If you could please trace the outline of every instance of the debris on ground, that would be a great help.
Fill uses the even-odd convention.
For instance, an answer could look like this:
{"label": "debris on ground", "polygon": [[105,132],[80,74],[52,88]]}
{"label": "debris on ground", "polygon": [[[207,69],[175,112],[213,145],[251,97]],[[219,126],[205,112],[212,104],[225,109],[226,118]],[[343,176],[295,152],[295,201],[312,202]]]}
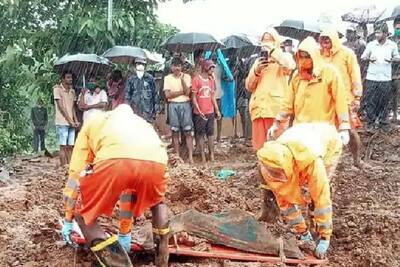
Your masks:
{"label": "debris on ground", "polygon": [[[400,167],[398,159],[400,148],[400,130],[394,130],[388,134],[381,133],[377,136],[362,134],[364,159],[374,168],[362,170],[352,168],[351,156],[347,148],[332,180],[332,195],[334,206],[334,232],[328,257],[330,266],[400,266],[400,232],[397,228],[400,223]],[[0,266],[21,266],[30,267],[63,266],[91,266],[91,255],[64,246],[60,239],[58,220],[63,216],[62,191],[67,175],[66,169],[57,167],[59,159],[42,157],[35,158],[13,157],[6,166],[1,165],[2,175],[0,181]],[[170,180],[166,201],[174,215],[193,208],[203,213],[219,212],[224,210],[237,208],[249,212],[257,217],[260,211],[260,192],[254,153],[246,146],[226,139],[216,147],[216,161],[206,167],[199,165],[192,166],[175,157],[170,158]],[[209,259],[171,258],[171,266],[252,266],[284,266],[216,260]],[[275,225],[264,224],[276,236],[284,235],[289,229],[279,220]],[[236,174],[225,181],[217,180],[213,173],[224,168],[232,169]],[[140,266],[154,266],[150,258],[136,265]],[[148,222],[149,214],[138,220],[139,225]],[[102,225],[110,224],[110,220],[102,219]],[[115,231],[116,221],[112,220],[114,227],[109,226],[111,231]],[[197,249],[206,249],[200,241]]]}

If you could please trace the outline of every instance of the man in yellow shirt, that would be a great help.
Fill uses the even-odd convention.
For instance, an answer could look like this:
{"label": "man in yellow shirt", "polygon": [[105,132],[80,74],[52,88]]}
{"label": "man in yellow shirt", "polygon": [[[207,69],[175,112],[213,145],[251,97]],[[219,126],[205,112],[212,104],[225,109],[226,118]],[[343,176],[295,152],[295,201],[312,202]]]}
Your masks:
{"label": "man in yellow shirt", "polygon": [[361,127],[361,122],[358,117],[357,113],[360,107],[360,101],[362,94],[362,81],[360,68],[355,53],[350,49],[341,44],[337,30],[333,29],[329,29],[322,32],[320,36],[321,55],[326,62],[332,64],[339,72],[344,83],[349,106],[350,124],[351,128],[350,133],[350,140],[349,145],[353,158],[354,166],[360,168],[364,165],[361,159],[360,151],[361,145],[360,137],[357,132],[356,129]]}
{"label": "man in yellow shirt", "polygon": [[[266,142],[257,154],[265,184],[261,187],[270,189],[274,194],[283,218],[300,240],[307,242],[313,242],[313,238],[308,229],[301,211],[301,206],[307,206],[312,207],[313,214],[313,221],[316,225],[318,236],[315,253],[317,257],[322,258],[327,254],[332,233],[332,203],[330,194],[329,179],[335,169],[342,150],[342,143],[335,126],[325,123],[300,123],[288,129],[275,141]],[[307,187],[311,198],[306,197],[302,192],[302,187]]]}
{"label": "man in yellow shirt", "polygon": [[293,116],[293,123],[320,122],[327,122],[337,127],[344,145],[348,144],[350,138],[349,133],[350,126],[347,95],[339,74],[335,68],[329,64],[325,63],[320,53],[319,47],[316,42],[312,37],[307,37],[299,46],[296,58],[298,70],[293,76],[287,94],[273,125],[268,134],[271,138],[275,138],[281,128],[282,129],[291,116]]}
{"label": "man in yellow shirt", "polygon": [[180,152],[180,132],[183,132],[183,134],[188,151],[189,162],[193,164],[193,143],[192,132],[193,128],[192,113],[192,109],[190,99],[191,83],[191,79],[190,75],[182,73],[182,67],[183,63],[181,59],[177,57],[173,57],[171,64],[171,69],[172,73],[168,75],[164,78],[164,92],[169,103],[168,108],[168,113],[169,123],[172,133],[172,139],[175,151],[179,156]]}
{"label": "man in yellow shirt", "polygon": [[[151,125],[141,118],[133,113],[129,105],[121,104],[113,111],[97,114],[85,123],[79,134],[74,148],[69,171],[69,177],[64,190],[65,217],[62,232],[63,237],[66,242],[71,243],[70,235],[73,229],[73,218],[77,221],[88,244],[102,266],[113,266],[117,263],[121,266],[132,266],[125,250],[129,252],[130,248],[131,236],[130,230],[132,222],[131,218],[122,220],[119,236],[108,238],[97,222],[97,218],[101,215],[111,216],[115,205],[118,200],[128,203],[130,217],[140,217],[146,209],[151,208],[155,235],[155,241],[159,246],[159,252],[156,261],[158,266],[167,266],[168,256],[168,224],[166,216],[166,206],[163,201],[167,186],[167,177],[166,168],[168,159],[166,148]],[[76,204],[80,194],[80,205]],[[120,209],[120,217],[125,214]],[[128,228],[130,232],[121,232]]]}

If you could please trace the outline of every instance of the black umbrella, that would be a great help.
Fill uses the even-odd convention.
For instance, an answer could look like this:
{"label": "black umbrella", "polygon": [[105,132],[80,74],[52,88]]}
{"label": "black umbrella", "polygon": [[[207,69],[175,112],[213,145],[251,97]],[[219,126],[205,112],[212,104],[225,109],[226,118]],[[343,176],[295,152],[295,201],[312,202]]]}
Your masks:
{"label": "black umbrella", "polygon": [[72,72],[79,77],[79,76],[83,76],[83,83],[85,86],[85,76],[94,75],[103,75],[109,72],[112,68],[111,62],[107,59],[94,54],[82,54],[68,55],[68,54],[58,59],[55,63],[54,68],[58,73],[62,73],[64,70],[68,70]]}
{"label": "black umbrella", "polygon": [[150,56],[152,55],[146,50],[139,47],[127,46],[114,46],[106,51],[102,56],[110,60],[114,63],[127,64],[131,64],[133,63],[135,59],[139,58],[140,59],[144,59],[150,64],[154,64],[159,62]]}
{"label": "black umbrella", "polygon": [[317,39],[319,36],[320,32],[320,28],[317,22],[313,23],[305,22],[307,21],[297,20],[285,20],[278,26],[274,27],[278,32],[280,35],[288,37],[302,41],[304,39],[309,36],[311,36]]}
{"label": "black umbrella", "polygon": [[177,52],[193,52],[197,50],[209,50],[213,51],[219,48],[223,48],[224,44],[211,35],[206,33],[200,33],[192,32],[190,33],[179,33],[169,38],[161,45],[167,49],[167,50]]}
{"label": "black umbrella", "polygon": [[260,46],[252,41],[252,40],[245,35],[231,35],[221,40],[227,48],[223,49],[225,55],[230,57],[230,55],[238,56],[239,57],[243,58],[248,57],[253,54],[258,53],[260,50]]}
{"label": "black umbrella", "polygon": [[351,22],[361,24],[365,24],[374,23],[379,20],[380,20],[385,11],[377,8],[373,5],[369,5],[371,6],[365,6],[356,8],[351,11],[343,15],[342,16],[342,20],[347,22]]}
{"label": "black umbrella", "polygon": [[393,20],[397,18],[400,18],[400,5],[393,8],[394,9],[389,9],[385,11],[385,12],[382,16],[380,20],[384,21],[388,21]]}

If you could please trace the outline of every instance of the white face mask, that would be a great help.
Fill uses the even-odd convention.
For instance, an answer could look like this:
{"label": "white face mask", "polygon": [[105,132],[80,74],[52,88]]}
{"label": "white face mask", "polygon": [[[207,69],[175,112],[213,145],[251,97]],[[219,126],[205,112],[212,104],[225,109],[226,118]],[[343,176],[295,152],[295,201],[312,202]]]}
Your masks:
{"label": "white face mask", "polygon": [[137,70],[136,73],[137,76],[140,80],[144,75],[144,71],[141,71]]}
{"label": "white face mask", "polygon": [[144,71],[145,70],[145,66],[141,64],[137,64],[136,67],[136,71]]}

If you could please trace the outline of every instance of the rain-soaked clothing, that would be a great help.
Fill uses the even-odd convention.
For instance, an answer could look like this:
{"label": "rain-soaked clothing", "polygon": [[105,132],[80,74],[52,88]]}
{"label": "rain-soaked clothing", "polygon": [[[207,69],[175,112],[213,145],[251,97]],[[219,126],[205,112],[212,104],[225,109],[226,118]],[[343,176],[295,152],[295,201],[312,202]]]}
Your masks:
{"label": "rain-soaked clothing", "polygon": [[392,96],[392,82],[390,81],[383,82],[366,80],[365,84],[366,88],[364,95],[366,119],[366,123],[368,128],[373,128],[376,122],[380,128],[388,126],[389,122],[388,118],[389,112],[389,106],[390,100]]}
{"label": "rain-soaked clothing", "polygon": [[382,45],[376,39],[368,44],[366,49],[362,55],[362,59],[371,59],[376,61],[370,63],[368,69],[367,79],[365,83],[366,92],[363,98],[364,104],[363,104],[366,114],[367,128],[373,128],[376,122],[378,123],[378,127],[383,128],[387,127],[389,123],[388,119],[390,100],[393,96],[392,81],[393,74],[392,63],[387,61],[387,59],[400,58],[397,44],[390,40],[386,40]]}
{"label": "rain-soaked clothing", "polygon": [[367,71],[368,64],[364,62],[361,61],[361,56],[363,53],[366,47],[366,43],[362,38],[358,38],[357,40],[350,42],[347,41],[342,44],[352,50],[355,54],[357,58],[357,60],[360,66],[360,69],[362,80],[365,80],[366,75]]}
{"label": "rain-soaked clothing", "polygon": [[[329,178],[341,154],[342,148],[342,143],[339,135],[335,127],[326,123],[305,123],[296,125],[286,131],[275,141],[266,142],[262,148],[257,152],[257,156],[261,164],[261,169],[264,180],[275,196],[282,215],[285,220],[296,234],[301,234],[307,231],[307,227],[304,219],[302,215],[300,206],[304,206],[311,203],[315,206],[314,214],[314,221],[317,226],[317,230],[321,238],[329,240],[332,234],[332,203],[330,193]],[[302,194],[302,187],[307,187],[310,195],[310,199]]]}
{"label": "rain-soaked clothing", "polygon": [[[285,95],[288,90],[288,80],[290,72],[295,68],[295,63],[291,54],[284,52],[280,49],[280,44],[282,40],[281,36],[273,28],[269,28],[266,32],[271,34],[274,39],[274,48],[269,53],[269,64],[260,74],[256,74],[256,67],[258,64],[259,59],[257,59],[250,70],[245,83],[246,87],[252,94],[250,100],[249,106],[251,118],[253,124],[258,119],[262,119],[275,118],[281,107]],[[259,133],[255,133],[255,128],[253,125],[253,148],[256,150],[260,148],[266,139],[268,128],[265,132]],[[263,134],[265,138],[260,138],[254,135],[260,135]]]}
{"label": "rain-soaked clothing", "polygon": [[158,90],[156,89],[155,82],[153,76],[145,72],[143,77],[140,79],[135,73],[127,80],[125,90],[125,103],[130,104],[135,113],[147,121],[147,122],[152,123],[155,121],[156,114],[161,111],[160,106],[160,98]]}
{"label": "rain-soaked clothing", "polygon": [[[97,115],[86,122],[79,134],[74,148],[69,170],[69,177],[64,192],[64,201],[67,219],[72,219],[75,209],[75,205],[80,191],[82,204],[79,212],[83,216],[85,223],[90,224],[101,214],[110,215],[123,191],[133,191],[135,199],[130,210],[125,211],[136,217],[141,215],[147,209],[157,204],[162,200],[166,190],[166,177],[165,172],[168,159],[166,149],[151,125],[141,118],[133,113],[129,106],[124,104],[118,106],[115,110]],[[86,175],[80,175],[88,165],[92,166],[93,171]]]}
{"label": "rain-soaked clothing", "polygon": [[295,73],[290,84],[289,89],[276,120],[285,123],[293,114],[294,118],[293,123],[318,122],[327,122],[336,126],[341,130],[345,130],[350,129],[348,106],[347,94],[343,84],[342,79],[335,67],[324,62],[317,44],[313,38],[309,37],[304,40],[300,45],[298,50],[307,52],[311,57],[313,65],[312,72],[310,80],[301,77],[298,71]]}
{"label": "rain-soaked clothing", "polygon": [[[360,101],[362,94],[362,80],[361,76],[360,67],[358,63],[357,58],[354,52],[348,48],[342,45],[340,40],[338,34],[337,30],[332,29],[323,31],[320,36],[322,37],[326,36],[331,40],[332,46],[328,55],[322,51],[321,53],[325,62],[332,64],[339,72],[343,81],[345,90],[347,94],[348,102],[349,107],[351,106],[354,100]],[[358,128],[361,124],[356,111],[351,108],[349,110],[350,120],[352,128]]]}

